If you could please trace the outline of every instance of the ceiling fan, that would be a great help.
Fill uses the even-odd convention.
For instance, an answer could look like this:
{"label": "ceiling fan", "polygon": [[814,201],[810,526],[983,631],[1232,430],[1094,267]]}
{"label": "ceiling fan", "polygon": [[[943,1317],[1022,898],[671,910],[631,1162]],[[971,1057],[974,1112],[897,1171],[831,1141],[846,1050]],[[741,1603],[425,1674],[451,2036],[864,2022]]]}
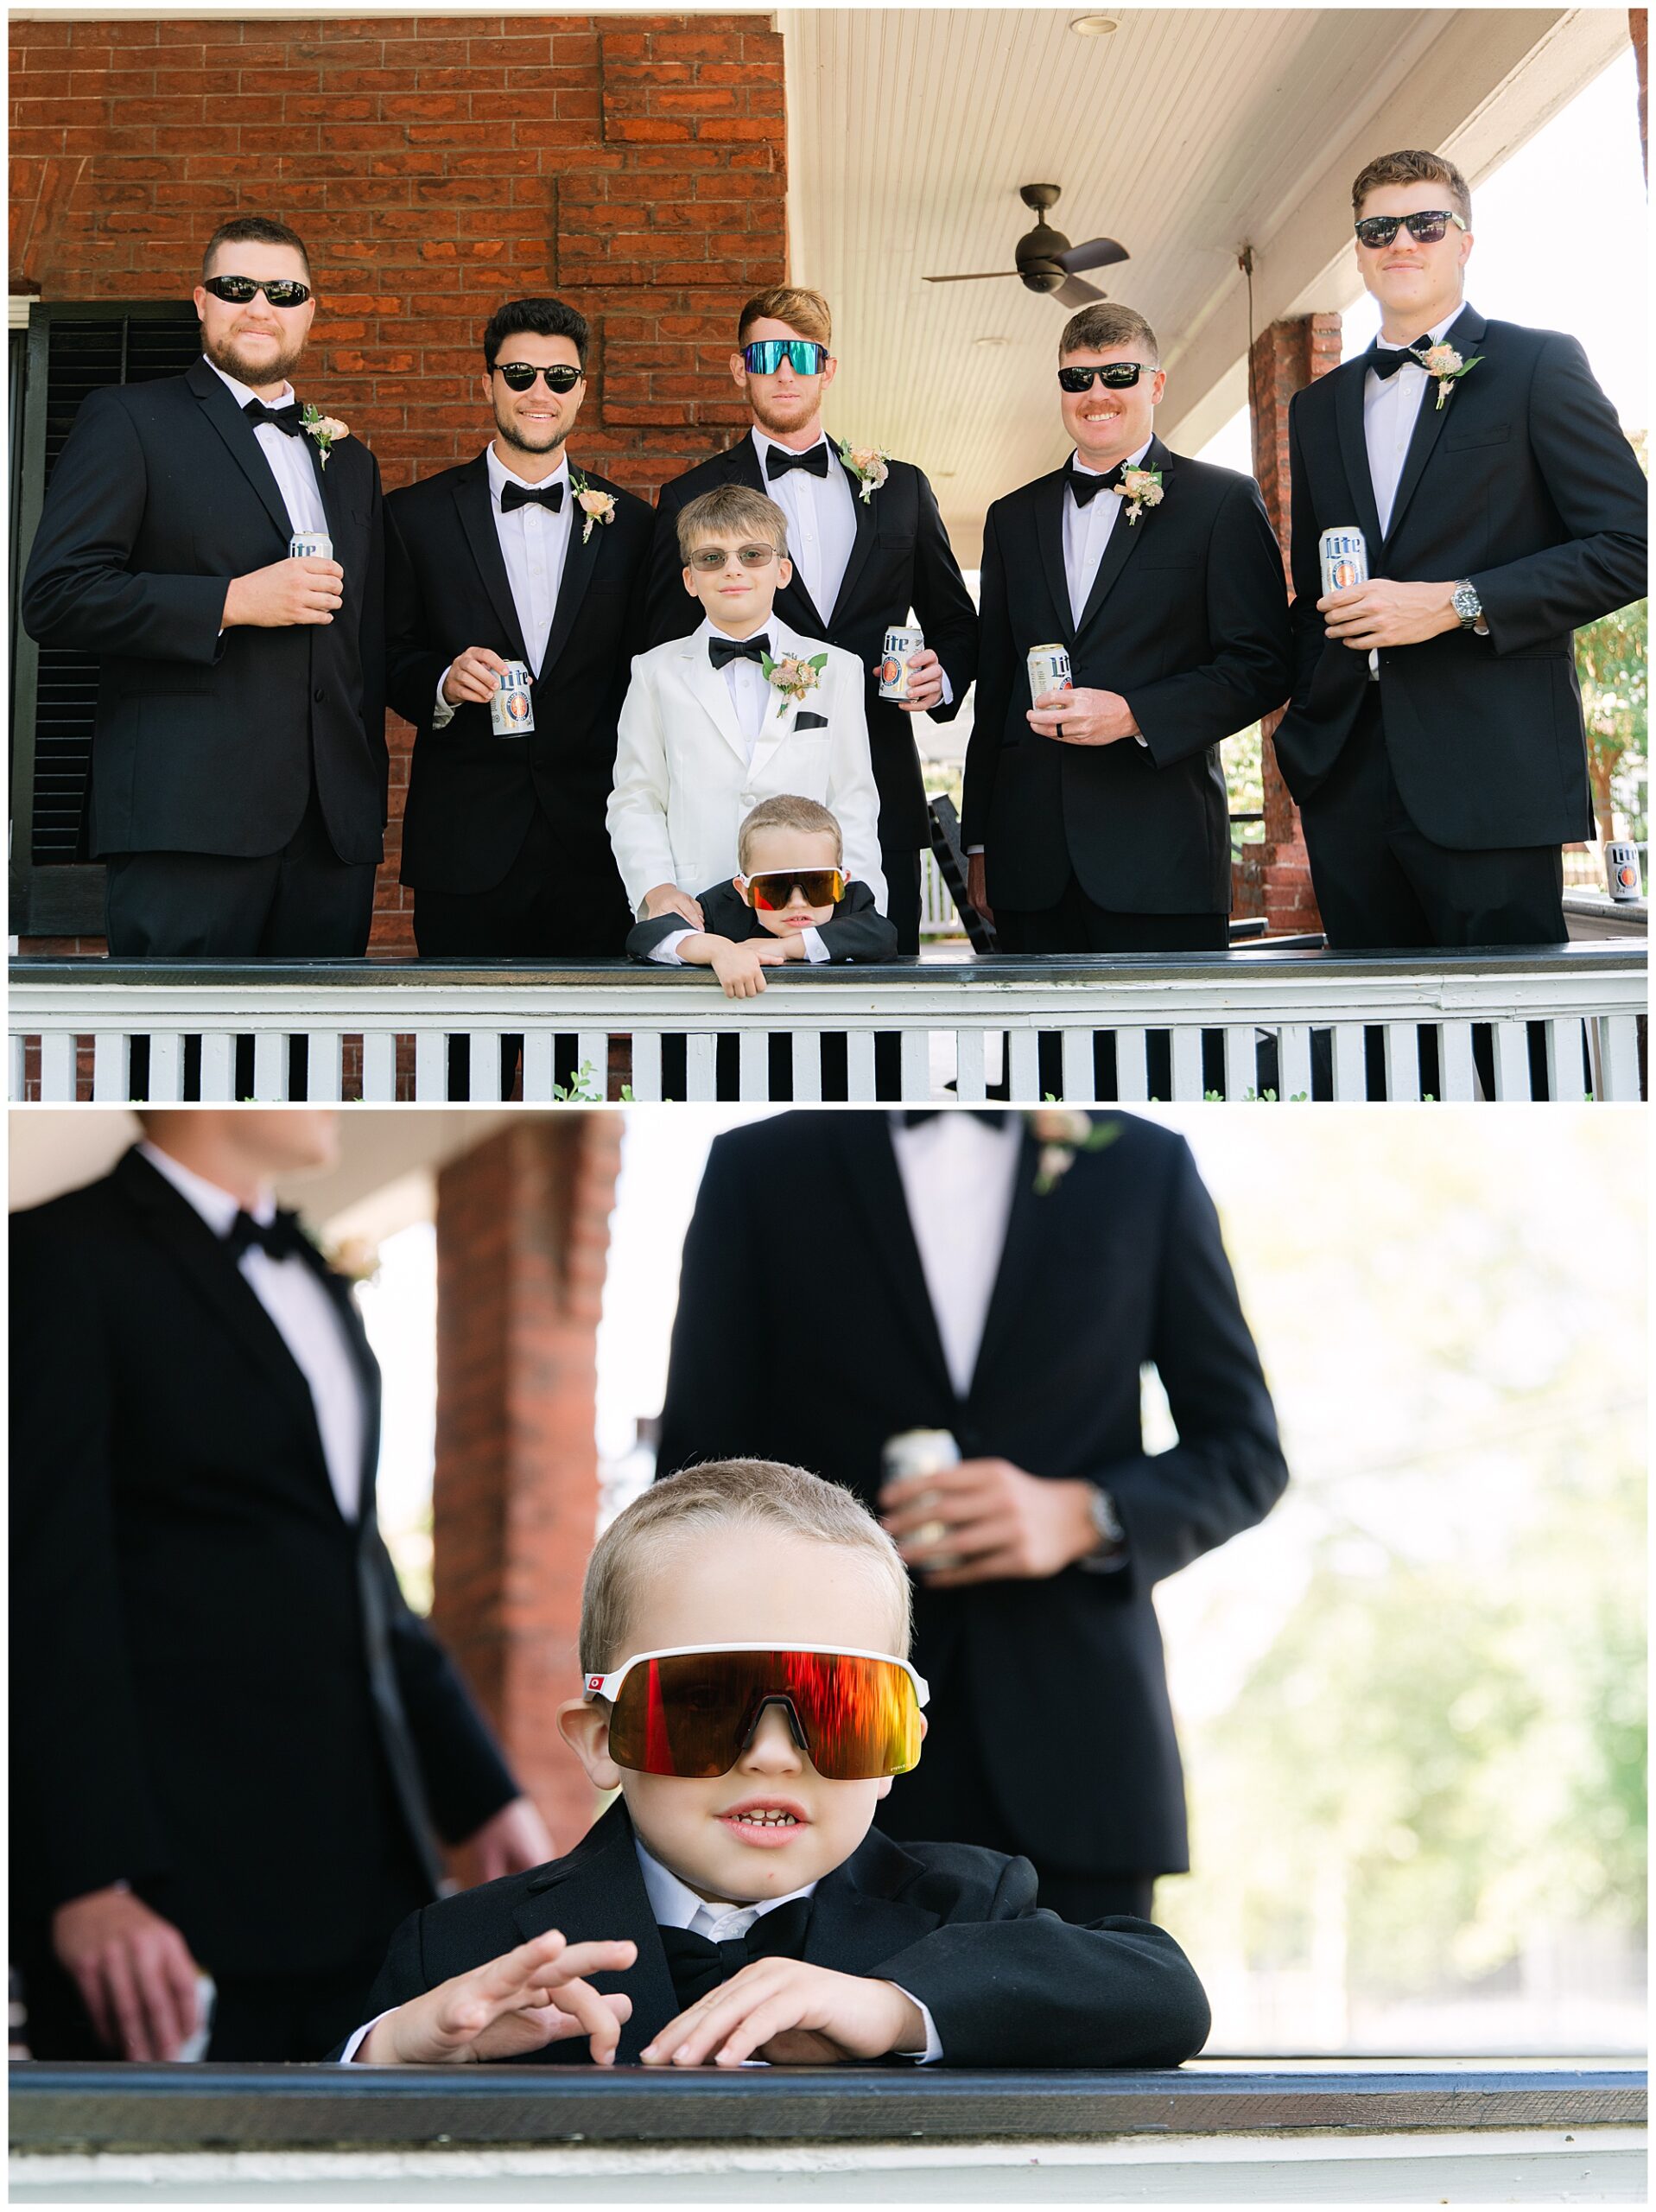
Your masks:
{"label": "ceiling fan", "polygon": [[1015,276],[1031,290],[1052,296],[1065,308],[1077,308],[1107,296],[1081,278],[1078,272],[1129,260],[1127,250],[1112,238],[1094,238],[1074,246],[1045,220],[1045,213],[1060,198],[1061,187],[1048,183],[1030,183],[1018,188],[1021,199],[1037,215],[1036,226],[1018,241],[1014,250],[1014,270],[926,276],[925,281],[934,283],[977,281],[992,276]]}

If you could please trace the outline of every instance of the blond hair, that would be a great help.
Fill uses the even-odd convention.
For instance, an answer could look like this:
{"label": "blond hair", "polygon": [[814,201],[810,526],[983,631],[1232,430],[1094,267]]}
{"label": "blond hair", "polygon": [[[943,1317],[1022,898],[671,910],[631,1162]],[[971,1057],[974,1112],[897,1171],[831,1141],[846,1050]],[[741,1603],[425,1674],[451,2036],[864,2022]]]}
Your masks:
{"label": "blond hair", "polygon": [[831,346],[831,311],[825,296],[814,289],[778,284],[752,296],[742,308],[739,320],[738,345],[744,346],[752,326],[762,320],[781,321],[801,336],[828,347]]}
{"label": "blond hair", "polygon": [[1061,362],[1069,353],[1082,350],[1102,351],[1133,344],[1145,352],[1152,365],[1159,365],[1159,346],[1153,329],[1144,316],[1128,308],[1112,302],[1098,302],[1082,309],[1068,321],[1059,339],[1058,355]]}
{"label": "blond hair", "polygon": [[676,528],[682,563],[687,566],[696,544],[707,538],[731,536],[750,536],[773,543],[781,557],[787,558],[787,518],[784,510],[767,496],[744,485],[731,482],[689,500],[678,513]]}
{"label": "blond hair", "polygon": [[1443,187],[1452,200],[1456,212],[1469,229],[1471,222],[1471,196],[1462,171],[1446,158],[1431,151],[1405,149],[1379,156],[1367,163],[1352,183],[1353,217],[1361,219],[1365,200],[1372,192],[1381,188],[1429,183]]}
{"label": "blond hair", "polygon": [[843,842],[841,826],[834,814],[820,803],[802,796],[783,793],[763,799],[742,819],[738,836],[738,859],[739,870],[746,874],[752,837],[766,830],[787,830],[807,835],[832,835],[835,842],[836,861],[843,861]]}
{"label": "blond hair", "polygon": [[658,1481],[623,1511],[600,1539],[588,1562],[583,1586],[580,1642],[581,1666],[587,1677],[608,1672],[626,1657],[630,1609],[642,1575],[680,1532],[701,1533],[741,1524],[771,1528],[863,1555],[889,1586],[897,1634],[890,1648],[895,1656],[907,1656],[911,1633],[911,1596],[908,1573],[891,1540],[853,1494],[797,1466],[758,1459],[727,1459],[695,1465]]}

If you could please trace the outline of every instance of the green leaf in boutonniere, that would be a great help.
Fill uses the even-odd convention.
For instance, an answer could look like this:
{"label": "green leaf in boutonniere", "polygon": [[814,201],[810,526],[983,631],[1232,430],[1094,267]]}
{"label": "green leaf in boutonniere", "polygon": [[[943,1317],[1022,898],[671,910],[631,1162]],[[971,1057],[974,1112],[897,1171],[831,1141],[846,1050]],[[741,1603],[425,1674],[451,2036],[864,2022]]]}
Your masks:
{"label": "green leaf in boutonniere", "polygon": [[1069,1171],[1079,1152],[1099,1152],[1117,1140],[1122,1128],[1119,1120],[1095,1124],[1084,1110],[1044,1107],[1027,1115],[1029,1126],[1040,1147],[1034,1191],[1037,1196],[1049,1195]]}
{"label": "green leaf in boutonniere", "polygon": [[1120,482],[1113,488],[1126,503],[1126,520],[1129,525],[1135,524],[1143,512],[1161,504],[1164,495],[1161,471],[1158,468],[1131,467],[1124,470]]}
{"label": "green leaf in boutonniere", "polygon": [[854,447],[846,439],[837,442],[841,463],[858,480],[860,487],[859,497],[862,504],[869,504],[874,491],[883,486],[888,478],[891,455],[878,448]]}
{"label": "green leaf in boutonniere", "polygon": [[820,685],[822,674],[828,661],[827,652],[806,659],[789,655],[775,660],[767,653],[761,653],[762,669],[767,681],[779,692],[778,712],[784,711],[790,700],[797,704]]}
{"label": "green leaf in boutonniere", "polygon": [[314,403],[307,403],[302,409],[301,420],[303,429],[316,443],[320,465],[325,471],[333,443],[351,435],[348,426],[340,419],[323,415]]}

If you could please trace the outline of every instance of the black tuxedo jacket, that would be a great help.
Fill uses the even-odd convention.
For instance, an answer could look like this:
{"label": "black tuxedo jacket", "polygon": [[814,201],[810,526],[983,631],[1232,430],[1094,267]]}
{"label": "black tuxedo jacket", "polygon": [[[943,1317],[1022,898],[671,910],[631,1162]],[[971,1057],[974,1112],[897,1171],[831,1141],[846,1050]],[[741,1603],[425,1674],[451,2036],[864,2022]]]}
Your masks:
{"label": "black tuxedo jacket", "polygon": [[[849,474],[856,518],[855,541],[833,608],[817,608],[796,569],[775,601],[779,617],[798,632],[851,651],[865,671],[865,707],[880,810],[880,842],[892,850],[913,850],[930,844],[930,818],[911,719],[898,704],[879,697],[878,664],[887,626],[906,623],[910,608],[949,677],[953,703],[933,710],[933,720],[952,720],[976,673],[978,621],[929,482],[917,466],[893,460],[886,483],[865,504],[858,480]],[[771,495],[751,435],[744,435],[735,445],[699,464],[663,488],[657,505],[648,614],[650,645],[689,634],[703,618],[700,602],[684,591],[676,535],[677,514],[690,499],[732,482]]]}
{"label": "black tuxedo jacket", "polygon": [[1391,771],[1412,819],[1432,841],[1457,850],[1551,844],[1595,836],[1572,632],[1646,592],[1647,485],[1615,414],[1573,337],[1484,319],[1468,306],[1446,335],[1464,359],[1481,356],[1440,410],[1431,388],[1424,395],[1386,536],[1381,538],[1364,439],[1365,357],[1352,359],[1295,394],[1289,410],[1295,672],[1292,701],[1273,739],[1286,781],[1298,802],[1314,796],[1337,760],[1367,692],[1367,656],[1325,637],[1318,545],[1323,530],[1355,524],[1367,537],[1371,575],[1404,581],[1471,581],[1482,599],[1489,636],[1456,631],[1380,654],[1380,696]]}
{"label": "black tuxedo jacket", "polygon": [[[1019,1842],[1041,1865],[1099,1874],[1179,1872],[1188,1865],[1182,1777],[1152,1595],[1155,1583],[1265,1516],[1287,1481],[1272,1408],[1207,1193],[1183,1139],[1132,1116],[1104,1116],[1120,1135],[1101,1151],[1078,1154],[1054,1191],[1036,1194],[1038,1147],[1025,1133],[1006,1236],[974,1375],[962,1402],[946,1368],[885,1115],[793,1113],[714,1142],[686,1241],[657,1465],[663,1475],[711,1457],[767,1457],[806,1466],[876,1502],[884,1440],[913,1427],[952,1430],[966,1456],[1002,1455],[1034,1476],[1097,1480],[1112,1492],[1128,1538],[1125,1567],[942,1592],[916,1585],[917,1664],[933,1686],[932,1726],[971,1729],[999,1806]],[[830,1329],[804,1331],[756,1308],[751,1286],[775,1245],[777,1217],[828,1224],[841,1265]],[[1141,1442],[1139,1376],[1144,1362],[1158,1366],[1179,1433],[1175,1450],[1147,1457]]]}
{"label": "black tuxedo jacket", "polygon": [[[868,963],[890,960],[898,957],[895,926],[876,908],[869,887],[853,880],[829,921],[821,925],[820,935],[834,962]],[[707,931],[738,944],[765,934],[758,917],[738,895],[732,882],[726,881],[698,894]],[[626,950],[633,958],[645,960],[661,939],[686,927],[681,916],[665,915],[636,924],[626,939]]]}
{"label": "black tuxedo jacket", "polygon": [[306,1377],[225,1248],[181,1196],[135,1151],[105,1179],[12,1218],[13,1902],[21,1919],[38,1924],[65,1900],[124,1878],[181,1928],[201,1963],[217,1974],[317,1973],[349,1963],[435,1881],[429,1826],[458,1840],[517,1791],[448,1658],[403,1600],[373,1516],[379,1376],[346,1281],[316,1262],[358,1360],[367,1404],[362,1517],[352,1526],[337,1510]]}
{"label": "black tuxedo jacket", "polygon": [[[814,1893],[803,1958],[844,1974],[894,1981],[930,2009],[949,2064],[1040,2068],[1174,2066],[1197,2052],[1209,2033],[1209,2008],[1198,1979],[1179,1948],[1159,1927],[1125,1916],[1072,1926],[1037,1904],[1035,1873],[1027,1860],[961,1845],[898,1844],[872,1830],[848,1860],[822,1879]],[[570,1941],[631,1940],[638,1958],[630,1970],[592,1977],[595,1988],[626,1992],[633,2008],[621,2031],[617,2061],[629,2064],[680,2010],[644,1883],[625,1804],[618,1801],[567,1856],[529,1874],[513,1876],[444,1900],[410,1916],[398,1929],[363,2014],[365,2021],[555,1928]],[[574,2037],[507,2063],[588,2063],[587,2040]]]}
{"label": "black tuxedo jacket", "polygon": [[391,705],[417,728],[404,821],[402,880],[417,890],[477,893],[495,888],[511,868],[539,802],[555,838],[559,868],[574,891],[605,899],[618,912],[615,950],[620,951],[626,911],[606,829],[619,713],[642,635],[652,517],[644,501],[589,471],[581,471],[590,487],[615,496],[615,514],[583,540],[585,519],[577,508],[542,667],[531,671],[535,732],[525,740],[495,737],[487,705],[463,702],[442,729],[432,728],[437,681],[458,652],[479,645],[528,662],[493,516],[485,453],[388,496],[388,690]]}
{"label": "black tuxedo jacket", "polygon": [[[1037,480],[992,505],[986,520],[981,591],[982,625],[976,711],[964,770],[962,842],[984,847],[990,903],[1036,911],[1059,900],[1071,870],[1095,905],[1120,912],[1228,912],[1231,901],[1230,829],[1219,742],[1281,703],[1290,686],[1290,629],[1281,557],[1256,486],[1250,478],[1176,455],[1154,438],[1145,465],[1162,470],[1163,503],[1130,524],[1124,512],[1114,525],[1078,628],[1071,616],[1063,548],[1067,468]],[[1028,651],[1056,641],[1069,648],[1074,683],[1124,695],[1146,741],[1082,748],[1037,734],[1029,728]]]}
{"label": "black tuxedo jacket", "polygon": [[230,580],[286,558],[292,528],[274,475],[232,394],[203,359],[181,376],[88,393],[55,467],[25,575],[21,613],[27,630],[43,645],[94,652],[100,660],[92,758],[89,848],[93,855],[167,849],[252,858],[278,851],[300,826],[314,779],[330,840],[339,860],[359,864],[381,858],[388,781],[384,710],[384,559],[379,471],[371,453],[355,437],[336,442],[324,468],[314,439],[301,437],[317,474],[334,556],[344,570],[344,604],[328,625],[219,630]]}

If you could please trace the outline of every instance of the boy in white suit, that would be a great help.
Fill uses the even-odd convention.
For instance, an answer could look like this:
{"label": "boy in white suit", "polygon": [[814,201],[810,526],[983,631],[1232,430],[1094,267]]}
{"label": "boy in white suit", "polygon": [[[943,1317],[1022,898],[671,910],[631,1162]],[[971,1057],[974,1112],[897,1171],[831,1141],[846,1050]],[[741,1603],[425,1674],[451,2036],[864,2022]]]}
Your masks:
{"label": "boy in white suit", "polygon": [[640,921],[675,913],[699,931],[705,918],[692,889],[735,874],[739,827],[752,808],[771,795],[794,794],[816,799],[840,822],[847,874],[868,886],[882,914],[887,903],[878,839],[879,804],[864,713],[862,669],[850,652],[796,634],[773,617],[773,599],[790,576],[784,510],[746,485],[728,484],[688,503],[676,519],[685,590],[702,602],[705,620],[689,637],[669,641],[637,658],[621,715],[607,829],[627,896]]}

